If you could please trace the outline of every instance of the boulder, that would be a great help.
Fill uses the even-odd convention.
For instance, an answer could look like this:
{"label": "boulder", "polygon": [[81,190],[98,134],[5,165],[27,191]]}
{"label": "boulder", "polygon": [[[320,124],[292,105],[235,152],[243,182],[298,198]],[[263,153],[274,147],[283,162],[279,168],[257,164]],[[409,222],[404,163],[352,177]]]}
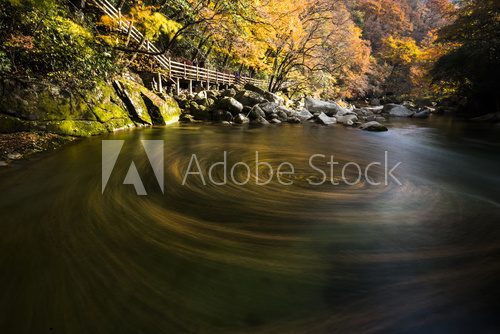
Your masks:
{"label": "boulder", "polygon": [[235,99],[231,97],[226,97],[220,100],[219,99],[218,107],[221,109],[227,110],[228,111],[235,115],[242,112],[243,110],[243,105]]}
{"label": "boulder", "polygon": [[277,112],[280,111],[286,113],[287,116],[289,116],[293,113],[292,112],[291,110],[286,108],[282,106],[280,106],[277,108]]}
{"label": "boulder", "polygon": [[353,110],[354,113],[359,116],[366,116],[368,112],[367,110],[363,109],[361,109],[357,108]]}
{"label": "boulder", "polygon": [[259,118],[260,117],[265,118],[266,116],[264,111],[257,105],[253,107],[249,114],[250,119],[255,120]]}
{"label": "boulder", "polygon": [[334,116],[338,114],[343,115],[351,111],[339,106],[336,102],[332,102],[317,100],[310,97],[305,97],[305,107],[309,112],[313,113],[318,112],[322,112],[329,116]]}
{"label": "boulder", "polygon": [[384,132],[389,130],[383,125],[375,121],[371,121],[373,122],[368,122],[361,125],[360,128],[360,129],[368,131],[379,132]]}
{"label": "boulder", "polygon": [[318,123],[328,126],[328,125],[332,125],[337,123],[337,119],[334,117],[330,117],[326,115],[326,114],[322,112],[317,118]]}
{"label": "boulder", "polygon": [[204,100],[208,98],[207,93],[207,91],[202,91],[195,94],[194,99],[196,101],[200,100]]}
{"label": "boulder", "polygon": [[299,113],[298,111],[297,118],[298,116],[301,120],[305,121],[309,120],[314,117],[307,109],[303,108]]}
{"label": "boulder", "polygon": [[218,122],[222,122],[224,118],[225,112],[227,111],[221,110],[215,110],[214,112],[213,110],[211,117],[213,121]]}
{"label": "boulder", "polygon": [[251,123],[253,124],[260,125],[269,125],[269,122],[263,117],[260,116],[255,119],[252,119]]}
{"label": "boulder", "polygon": [[425,110],[418,112],[413,115],[414,118],[423,119],[425,119],[429,117],[430,113],[429,111]]}
{"label": "boulder", "polygon": [[175,100],[170,96],[160,97],[151,91],[147,90],[142,90],[141,95],[145,104],[152,121],[153,125],[165,125],[169,123],[175,119],[180,113],[180,109],[177,104]]}
{"label": "boulder", "polygon": [[358,117],[355,115],[346,115],[342,116],[337,116],[337,122],[345,125],[352,126],[353,126],[356,121],[358,121]]}
{"label": "boulder", "polygon": [[252,109],[251,107],[245,106],[244,107],[242,113],[248,117],[248,116],[250,113]]}
{"label": "boulder", "polygon": [[193,116],[189,114],[183,113],[179,118],[179,122],[182,123],[194,123],[195,121]]}
{"label": "boulder", "polygon": [[259,106],[264,112],[267,116],[276,113],[278,106],[279,105],[273,102],[267,102],[265,103],[259,104]]}
{"label": "boulder", "polygon": [[375,122],[376,121],[380,123],[381,122],[385,122],[387,121],[384,117],[380,116],[378,116],[375,118]]}
{"label": "boulder", "polygon": [[267,117],[268,120],[277,119],[279,119],[278,115],[274,113],[273,114],[269,114]]}
{"label": "boulder", "polygon": [[247,84],[244,86],[245,90],[253,92],[259,95],[265,99],[278,105],[283,105],[285,100],[281,97],[277,95],[264,90],[251,84]]}
{"label": "boulder", "polygon": [[379,106],[375,107],[367,107],[363,109],[369,112],[372,112],[374,114],[379,114],[383,112],[384,108],[384,106]]}
{"label": "boulder", "polygon": [[141,85],[135,82],[130,80],[123,79],[121,80],[116,80],[114,83],[114,87],[118,95],[125,105],[128,111],[132,118],[135,122],[145,124],[152,125],[153,122],[141,94]]}
{"label": "boulder", "polygon": [[271,124],[280,124],[282,123],[279,119],[275,118],[269,121]]}
{"label": "boulder", "polygon": [[294,116],[287,118],[287,122],[293,124],[300,124],[301,122],[300,118]]}
{"label": "boulder", "polygon": [[231,112],[227,111],[225,113],[224,112],[223,121],[230,122],[234,121],[233,120],[233,116]]}
{"label": "boulder", "polygon": [[23,156],[19,153],[15,152],[15,153],[8,154],[7,157],[8,159],[13,160],[20,160],[22,157]]}
{"label": "boulder", "polygon": [[380,99],[376,98],[372,98],[370,101],[370,105],[373,106],[380,106],[381,104],[381,103]]}
{"label": "boulder", "polygon": [[206,93],[207,99],[211,99],[216,100],[218,98],[219,94],[219,92],[218,91],[210,90],[211,91],[206,91]]}
{"label": "boulder", "polygon": [[233,122],[237,124],[247,124],[249,123],[249,119],[244,115],[240,113],[241,114],[238,114],[234,117]]}
{"label": "boulder", "polygon": [[410,110],[406,107],[402,105],[394,104],[387,104],[386,106],[385,104],[383,111],[389,114],[390,116],[395,117],[412,117],[414,114],[414,112]]}
{"label": "boulder", "polygon": [[270,101],[266,99],[260,95],[254,92],[246,90],[246,91],[239,92],[234,98],[244,106],[247,106],[252,107],[258,104],[268,102]]}
{"label": "boulder", "polygon": [[276,113],[276,114],[278,117],[278,119],[282,121],[282,122],[287,121],[288,117],[288,114],[284,111],[279,108]]}
{"label": "boulder", "polygon": [[228,88],[230,89],[227,89],[221,92],[221,96],[224,97],[235,97],[237,94],[236,90],[232,88]]}

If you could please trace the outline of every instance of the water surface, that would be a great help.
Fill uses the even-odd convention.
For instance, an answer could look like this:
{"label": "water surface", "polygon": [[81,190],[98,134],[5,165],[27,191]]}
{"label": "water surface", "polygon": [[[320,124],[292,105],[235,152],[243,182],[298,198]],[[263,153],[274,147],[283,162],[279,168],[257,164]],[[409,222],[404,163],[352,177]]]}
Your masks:
{"label": "water surface", "polygon": [[[133,131],[82,140],[50,154],[0,170],[0,333],[379,333],[491,333],[499,329],[498,313],[500,266],[500,129],[481,125],[468,125],[444,118],[427,121],[395,123],[388,133],[372,133],[340,127],[292,126],[253,128],[230,128],[214,126],[176,126]],[[242,161],[254,165],[255,153],[275,167],[287,160],[295,165],[295,175],[286,177],[292,186],[281,186],[276,179],[265,187],[250,182],[247,186],[203,184],[199,177],[191,177],[185,186],[180,185],[192,154],[197,154],[202,171],[207,172],[211,164],[221,160],[226,150],[230,164]],[[389,152],[389,164],[402,163],[395,173],[402,184],[373,186],[364,181],[354,186],[327,184],[311,187],[307,180],[318,180],[319,175],[307,165],[311,154],[334,155],[338,162],[354,161],[362,165],[383,160],[385,151]],[[101,194],[101,142],[104,138],[126,141],[105,193]],[[161,192],[140,140],[165,140],[165,194]],[[138,197],[133,186],[121,184],[132,160],[136,164],[150,195]],[[370,177],[383,182],[384,171],[375,168]],[[235,174],[239,181],[247,178],[241,171]]]}

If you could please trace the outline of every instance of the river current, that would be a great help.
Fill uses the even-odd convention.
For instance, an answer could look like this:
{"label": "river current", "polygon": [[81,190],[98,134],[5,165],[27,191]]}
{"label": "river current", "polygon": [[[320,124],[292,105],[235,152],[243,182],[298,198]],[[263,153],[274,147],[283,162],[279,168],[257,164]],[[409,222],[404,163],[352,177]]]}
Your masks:
{"label": "river current", "polygon": [[[398,121],[385,133],[372,133],[350,128],[295,125],[256,128],[198,125],[143,129],[77,141],[61,149],[0,170],[0,333],[413,333],[492,333],[499,329],[500,266],[500,129],[485,125],[467,124],[446,117],[422,121]],[[251,172],[239,167],[225,186],[203,181],[199,175],[190,175],[182,185],[194,153],[204,178],[213,164],[221,161],[226,151],[230,170],[237,162],[248,163]],[[102,188],[102,140],[123,140],[124,144],[104,192]],[[141,141],[158,139],[164,142],[164,192],[160,186]],[[275,170],[284,161],[294,166],[294,173],[275,177],[266,185],[256,185],[256,174],[271,177],[265,165],[256,166],[256,151],[261,162],[269,163]],[[122,184],[133,160],[148,195],[139,197],[134,186]],[[382,162],[370,170],[371,185],[364,176],[357,182],[357,168],[346,168],[343,182],[341,167],[350,161],[365,167],[372,162]],[[383,166],[386,154],[390,168],[401,162],[394,173],[400,183],[387,178]],[[331,176],[327,163],[332,155],[340,165]],[[309,165],[309,158],[315,154],[315,166],[325,171],[325,177]],[[212,169],[217,181],[224,177],[222,168]]]}

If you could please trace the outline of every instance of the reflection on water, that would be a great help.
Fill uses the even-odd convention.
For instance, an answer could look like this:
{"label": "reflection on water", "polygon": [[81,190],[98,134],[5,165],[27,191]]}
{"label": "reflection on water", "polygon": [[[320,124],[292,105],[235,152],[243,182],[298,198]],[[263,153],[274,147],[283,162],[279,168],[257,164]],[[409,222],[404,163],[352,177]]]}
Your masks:
{"label": "reflection on water", "polygon": [[[172,127],[120,133],[103,138],[127,140],[105,193],[101,194],[101,138],[87,139],[31,163],[0,171],[0,286],[0,333],[314,333],[429,333],[492,332],[498,327],[497,310],[500,270],[500,178],[498,172],[500,145],[499,129],[467,126],[444,118],[438,122],[400,123],[385,134],[370,133],[340,127],[292,126],[273,128]],[[211,164],[222,160],[223,151],[228,151],[228,161],[255,163],[255,152],[259,150],[261,159],[276,166],[285,160],[294,164],[293,186],[283,186],[275,181],[263,188],[250,181],[244,188],[231,183],[224,186],[204,185],[198,177],[190,178],[187,186],[180,186],[191,155],[196,154],[205,173]],[[365,163],[382,160],[387,150],[392,162],[404,162],[396,174],[404,185],[372,186],[363,182],[353,187],[326,185],[312,187],[306,181],[317,176],[307,163],[312,154],[334,155],[337,161]],[[139,141],[145,139],[165,140],[165,195],[161,192]],[[137,197],[133,186],[121,184],[132,159],[136,163],[150,196]],[[384,170],[374,170],[372,178],[382,180]],[[240,171],[235,176],[243,181],[247,176]]]}

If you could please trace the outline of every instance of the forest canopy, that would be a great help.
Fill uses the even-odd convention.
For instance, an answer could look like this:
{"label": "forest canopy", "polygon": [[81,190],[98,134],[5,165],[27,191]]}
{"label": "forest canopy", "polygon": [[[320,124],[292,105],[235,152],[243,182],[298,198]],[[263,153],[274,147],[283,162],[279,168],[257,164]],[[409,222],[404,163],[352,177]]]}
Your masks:
{"label": "forest canopy", "polygon": [[[474,101],[489,99],[489,107],[499,107],[494,89],[498,75],[499,1],[490,0],[252,0],[109,0],[165,54],[179,61],[269,80],[269,90],[295,96],[316,95],[325,98],[349,98],[395,96],[403,98],[423,98],[444,99],[459,95],[468,106]],[[47,75],[64,82],[84,82],[96,77],[108,77],[125,67],[137,70],[151,70],[155,65],[151,55],[139,52],[139,47],[125,34],[117,32],[114,20],[104,14],[89,1],[73,0],[0,0],[0,74]]]}

